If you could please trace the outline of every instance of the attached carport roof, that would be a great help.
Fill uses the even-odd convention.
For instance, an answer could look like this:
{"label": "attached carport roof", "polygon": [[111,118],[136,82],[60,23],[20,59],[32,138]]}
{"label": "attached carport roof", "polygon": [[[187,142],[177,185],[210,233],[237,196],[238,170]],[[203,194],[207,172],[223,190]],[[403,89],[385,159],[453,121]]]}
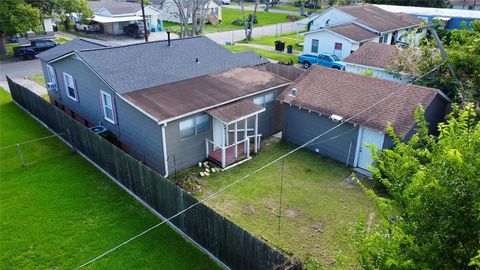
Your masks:
{"label": "attached carport roof", "polygon": [[226,124],[229,124],[246,118],[265,111],[264,107],[254,103],[251,99],[244,99],[239,101],[231,103],[218,107],[208,110],[207,113]]}
{"label": "attached carport roof", "polygon": [[143,20],[143,18],[139,16],[134,16],[116,17],[108,17],[95,15],[93,19],[90,20],[100,23],[108,23],[121,22],[125,22],[134,21]]}

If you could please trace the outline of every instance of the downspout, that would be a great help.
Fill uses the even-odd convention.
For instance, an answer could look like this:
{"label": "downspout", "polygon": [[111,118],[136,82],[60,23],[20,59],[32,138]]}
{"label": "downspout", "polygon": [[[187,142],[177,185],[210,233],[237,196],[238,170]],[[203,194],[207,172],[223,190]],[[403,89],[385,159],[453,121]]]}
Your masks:
{"label": "downspout", "polygon": [[165,173],[164,177],[166,178],[169,176],[168,163],[167,153],[166,142],[166,137],[165,128],[167,124],[166,123],[161,126],[162,134],[162,141],[163,155],[164,163]]}

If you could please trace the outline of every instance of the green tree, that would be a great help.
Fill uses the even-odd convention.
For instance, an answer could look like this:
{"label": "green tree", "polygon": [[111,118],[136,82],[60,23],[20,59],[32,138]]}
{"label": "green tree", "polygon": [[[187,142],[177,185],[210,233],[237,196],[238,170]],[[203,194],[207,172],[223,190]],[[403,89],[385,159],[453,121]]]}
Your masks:
{"label": "green tree", "polygon": [[479,265],[480,233],[480,126],[475,109],[471,103],[462,109],[455,105],[453,111],[449,116],[447,122],[439,125],[439,137],[428,135],[428,126],[424,117],[424,110],[420,108],[416,111],[417,128],[415,133],[407,143],[396,137],[393,129],[389,127],[388,132],[394,139],[395,146],[389,150],[379,151],[374,148],[373,155],[377,165],[371,170],[375,180],[382,184],[388,192],[389,198],[379,197],[370,190],[365,189],[370,197],[376,202],[381,214],[379,223],[371,228],[358,227],[359,236],[357,243],[360,253],[360,261],[365,269],[465,269]]}
{"label": "green tree", "polygon": [[58,16],[63,23],[66,30],[69,30],[69,26],[70,14],[77,13],[81,15],[81,19],[86,20],[93,17],[93,12],[89,7],[86,0],[24,0],[32,6],[40,10],[43,15],[54,16]]}
{"label": "green tree", "polygon": [[40,27],[41,23],[41,14],[39,10],[26,3],[22,0],[3,0],[0,4],[0,55],[6,55],[5,40],[7,36],[19,33],[24,33],[30,30],[36,30]]}

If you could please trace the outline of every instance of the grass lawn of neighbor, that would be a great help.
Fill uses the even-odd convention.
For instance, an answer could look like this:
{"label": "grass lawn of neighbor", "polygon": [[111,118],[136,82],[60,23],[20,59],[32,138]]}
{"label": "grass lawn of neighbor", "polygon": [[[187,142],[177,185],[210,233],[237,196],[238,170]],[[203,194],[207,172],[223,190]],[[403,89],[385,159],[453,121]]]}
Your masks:
{"label": "grass lawn of neighbor", "polygon": [[[159,222],[159,218],[152,214],[88,162],[68,148],[57,137],[19,145],[27,166],[23,167],[16,147],[0,150],[0,264],[2,269],[73,269]],[[207,256],[168,226],[161,226],[94,263],[85,269],[219,269],[218,265]],[[0,88],[0,148],[29,140],[51,135],[51,133],[26,114],[13,103],[9,94]]]}
{"label": "grass lawn of neighbor", "polygon": [[[360,220],[371,222],[375,220],[375,206],[357,185],[347,179],[353,171],[343,164],[321,156],[306,150],[300,150],[284,159],[284,179],[280,230],[278,230],[280,201],[280,192],[282,172],[282,161],[278,162],[264,170],[247,178],[206,202],[210,206],[240,226],[291,256],[298,257],[307,263],[308,269],[321,269],[325,268],[348,269],[359,268],[356,250],[352,242],[351,232]],[[198,179],[200,188],[195,193],[196,197],[203,198],[293,149],[293,145],[269,138],[264,142],[262,150],[251,160],[229,170]],[[185,174],[198,172],[199,168],[193,168]]]}
{"label": "grass lawn of neighbor", "polygon": [[[222,8],[222,23],[214,25],[210,24],[205,24],[203,33],[209,33],[226,31],[233,30],[243,29],[243,26],[233,25],[232,23],[235,19],[239,19],[243,20],[242,14],[240,10],[229,8]],[[269,13],[261,11],[257,11],[258,23],[253,26],[255,27],[272,24],[287,22],[289,21],[287,18],[288,14],[273,13],[271,12]],[[164,22],[164,28],[169,30],[173,32],[180,32],[180,26],[178,23],[168,22]],[[253,11],[246,11],[244,15],[248,16],[248,14],[253,14]]]}
{"label": "grass lawn of neighbor", "polygon": [[277,61],[282,61],[287,62],[291,60],[295,63],[297,63],[298,57],[295,55],[280,52],[264,50],[263,49],[255,48],[247,46],[235,45],[224,45],[224,47],[232,52],[254,51],[263,57],[269,59]]}
{"label": "grass lawn of neighbor", "polygon": [[303,47],[297,44],[303,44],[304,37],[303,35],[299,33],[297,38],[297,33],[291,33],[293,34],[289,34],[280,36],[264,36],[260,38],[254,38],[250,41],[244,40],[236,43],[247,43],[265,45],[270,46],[274,48],[275,41],[280,40],[285,42],[285,50],[288,45],[293,45],[293,49],[297,51],[303,51]]}

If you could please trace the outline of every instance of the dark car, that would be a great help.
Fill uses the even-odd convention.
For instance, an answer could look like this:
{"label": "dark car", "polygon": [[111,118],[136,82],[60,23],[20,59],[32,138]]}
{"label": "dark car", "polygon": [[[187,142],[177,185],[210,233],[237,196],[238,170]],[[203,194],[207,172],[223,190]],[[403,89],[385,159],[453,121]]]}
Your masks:
{"label": "dark car", "polygon": [[57,45],[55,41],[50,40],[40,39],[38,40],[32,40],[30,45],[26,45],[22,46],[14,47],[13,52],[15,57],[22,56],[28,60],[34,59],[36,54],[45,51],[54,47]]}
{"label": "dark car", "polygon": [[[145,27],[144,27],[143,23],[139,23],[141,22],[137,23],[134,23],[130,24],[123,28],[124,33],[131,36],[135,38],[140,38],[144,36]],[[150,33],[150,32],[147,28],[147,37]]]}

